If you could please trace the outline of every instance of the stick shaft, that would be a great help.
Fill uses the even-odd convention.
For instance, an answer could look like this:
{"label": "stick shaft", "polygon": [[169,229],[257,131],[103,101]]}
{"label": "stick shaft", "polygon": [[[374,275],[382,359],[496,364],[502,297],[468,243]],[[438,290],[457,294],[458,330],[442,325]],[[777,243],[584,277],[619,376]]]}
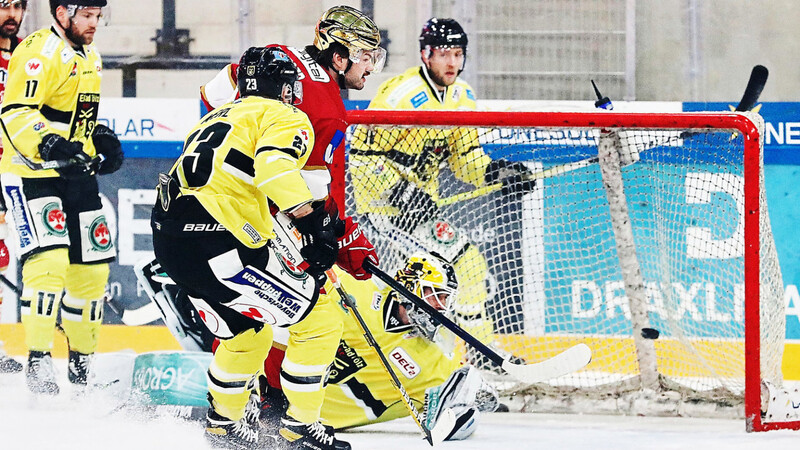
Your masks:
{"label": "stick shaft", "polygon": [[422,299],[417,296],[392,277],[366,259],[364,265],[364,269],[375,276],[422,309],[442,325],[447,328],[463,340],[469,345],[487,357],[497,365],[502,366],[504,359],[499,355],[441,313]]}
{"label": "stick shaft", "polygon": [[429,444],[433,446],[433,442],[431,432],[423,423],[420,414],[412,402],[410,397],[392,368],[391,367],[388,360],[371,332],[365,322],[352,298],[346,292],[344,288],[339,281],[337,276],[333,270],[328,270],[326,273],[333,284],[342,300],[352,313],[367,342],[373,349],[379,358],[383,367],[390,377],[392,384],[400,394],[403,402],[414,420],[420,428]]}

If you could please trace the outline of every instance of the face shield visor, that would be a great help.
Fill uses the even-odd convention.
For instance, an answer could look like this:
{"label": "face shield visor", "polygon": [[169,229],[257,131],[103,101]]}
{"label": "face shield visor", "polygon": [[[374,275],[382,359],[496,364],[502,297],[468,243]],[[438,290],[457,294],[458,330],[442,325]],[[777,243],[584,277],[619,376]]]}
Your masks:
{"label": "face shield visor", "polygon": [[386,59],[386,50],[380,47],[371,50],[359,49],[349,49],[349,57],[350,61],[356,64],[363,62],[369,62],[373,68],[370,72],[373,73],[380,73],[384,67]]}

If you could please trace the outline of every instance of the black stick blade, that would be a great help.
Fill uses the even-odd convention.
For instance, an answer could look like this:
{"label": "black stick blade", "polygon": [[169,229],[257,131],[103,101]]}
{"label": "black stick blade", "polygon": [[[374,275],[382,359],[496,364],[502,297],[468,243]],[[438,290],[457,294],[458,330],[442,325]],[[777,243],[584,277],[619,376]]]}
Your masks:
{"label": "black stick blade", "polygon": [[752,70],[748,83],[741,100],[735,109],[735,111],[748,111],[754,107],[758,100],[767,80],[769,72],[767,68],[761,65],[756,65]]}

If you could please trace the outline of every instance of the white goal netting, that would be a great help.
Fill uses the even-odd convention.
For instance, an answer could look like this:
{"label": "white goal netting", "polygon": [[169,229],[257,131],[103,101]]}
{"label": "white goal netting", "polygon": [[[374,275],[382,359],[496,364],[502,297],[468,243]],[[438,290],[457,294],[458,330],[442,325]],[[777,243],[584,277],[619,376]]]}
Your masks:
{"label": "white goal netting", "polygon": [[[528,113],[524,122],[514,113],[449,113],[439,116],[367,111],[357,113],[348,141],[345,190],[348,213],[358,216],[381,254],[383,268],[394,269],[404,254],[416,248],[434,250],[453,262],[461,285],[453,316],[461,326],[488,345],[528,362],[540,361],[582,341],[593,349],[593,360],[585,369],[543,385],[521,386],[469,351],[466,359],[481,366],[503,392],[516,396],[518,409],[552,409],[559,392],[574,407],[582,398],[608,411],[640,412],[642,397],[670,403],[667,413],[686,414],[673,400],[686,404],[709,401],[706,410],[731,409],[741,416],[745,383],[745,329],[757,329],[751,336],[760,343],[760,361],[751,375],[780,385],[785,323],[782,281],[766,209],[758,127],[745,136],[733,130],[741,116],[730,114],[623,115]],[[536,178],[535,186],[486,183],[484,169],[490,159],[523,164],[530,175],[516,183]],[[398,199],[393,193],[403,182],[412,182],[432,198],[436,208],[412,204],[421,196]],[[746,277],[745,264],[761,264],[758,276]],[[759,304],[760,316],[746,313]],[[752,297],[754,283],[761,298]],[[759,220],[747,222],[756,210]]]}

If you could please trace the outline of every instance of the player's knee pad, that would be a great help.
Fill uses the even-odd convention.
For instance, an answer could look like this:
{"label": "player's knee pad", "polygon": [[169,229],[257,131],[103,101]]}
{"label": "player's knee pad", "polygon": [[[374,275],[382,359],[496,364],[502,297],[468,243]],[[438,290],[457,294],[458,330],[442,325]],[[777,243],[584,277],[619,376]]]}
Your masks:
{"label": "player's knee pad", "polygon": [[68,338],[70,348],[84,354],[89,354],[94,353],[97,347],[100,327],[102,323],[104,301],[104,297],[97,298],[90,300],[77,298],[68,294],[63,297],[61,309],[62,325]]}
{"label": "player's knee pad", "polygon": [[230,289],[242,295],[223,304],[223,305],[257,321],[272,325],[284,327],[298,323],[306,317],[317,302],[319,291],[316,280],[304,272],[291,266],[270,246],[266,267],[261,268],[243,264],[240,259],[236,250],[232,250],[209,260],[209,265],[219,281]]}
{"label": "player's knee pad", "polygon": [[25,297],[27,291],[34,292],[34,291],[53,292],[61,293],[65,286],[69,264],[68,252],[68,248],[57,248],[35,254],[25,260],[22,269],[22,279],[24,287],[23,297]]}
{"label": "player's knee pad", "polygon": [[26,344],[29,350],[48,351],[52,348],[54,328],[61,299],[62,292],[35,291],[26,287],[20,300],[21,320],[24,326]]}
{"label": "player's knee pad", "polygon": [[108,281],[110,271],[108,263],[99,263],[97,264],[72,264],[68,267],[65,287],[68,294],[76,298],[88,299],[102,298],[106,292],[106,285]]}

